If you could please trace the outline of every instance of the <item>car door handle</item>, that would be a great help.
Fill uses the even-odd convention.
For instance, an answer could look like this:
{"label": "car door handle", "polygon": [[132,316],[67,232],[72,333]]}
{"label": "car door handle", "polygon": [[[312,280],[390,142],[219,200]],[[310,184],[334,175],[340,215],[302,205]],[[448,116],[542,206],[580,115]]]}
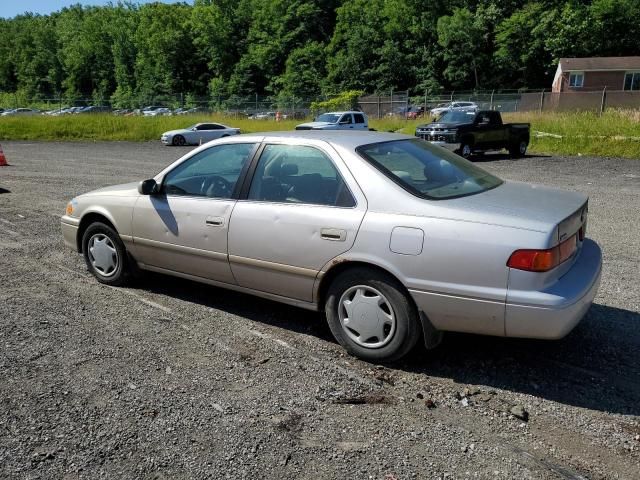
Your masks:
{"label": "car door handle", "polygon": [[321,228],[321,238],[326,240],[333,241],[346,241],[346,230],[331,228]]}
{"label": "car door handle", "polygon": [[223,226],[224,224],[224,219],[221,217],[214,217],[208,216],[205,221],[206,225],[211,226]]}

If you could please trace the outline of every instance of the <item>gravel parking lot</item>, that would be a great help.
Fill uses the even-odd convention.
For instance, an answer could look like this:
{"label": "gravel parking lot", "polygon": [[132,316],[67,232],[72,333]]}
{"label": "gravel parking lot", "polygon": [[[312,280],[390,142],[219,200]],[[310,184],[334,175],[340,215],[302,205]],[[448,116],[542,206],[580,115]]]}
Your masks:
{"label": "gravel parking lot", "polygon": [[583,191],[590,195],[589,235],[602,245],[605,265],[600,291],[586,319],[566,338],[556,343],[450,334],[435,352],[419,351],[404,363],[390,367],[374,366],[347,356],[333,340],[321,315],[240,294],[161,275],[150,275],[134,288],[118,289],[100,285],[88,273],[80,256],[64,248],[58,223],[67,201],[75,195],[99,187],[149,177],[189,149],[165,148],[156,143],[9,143],[2,143],[11,167],[0,167],[0,478],[36,479],[325,478],[357,479],[460,478],[640,479],[640,161],[579,157],[528,157],[518,161],[487,155],[481,165],[499,176]]}

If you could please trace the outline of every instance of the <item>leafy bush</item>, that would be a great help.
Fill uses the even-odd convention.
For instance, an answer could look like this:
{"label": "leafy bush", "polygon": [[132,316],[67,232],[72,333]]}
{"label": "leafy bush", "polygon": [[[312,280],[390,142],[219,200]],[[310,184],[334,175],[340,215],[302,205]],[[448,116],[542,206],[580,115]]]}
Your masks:
{"label": "leafy bush", "polygon": [[358,98],[365,93],[359,90],[350,90],[341,93],[333,98],[324,101],[314,102],[311,103],[311,108],[314,112],[323,111],[346,110],[353,110],[357,108],[358,104]]}

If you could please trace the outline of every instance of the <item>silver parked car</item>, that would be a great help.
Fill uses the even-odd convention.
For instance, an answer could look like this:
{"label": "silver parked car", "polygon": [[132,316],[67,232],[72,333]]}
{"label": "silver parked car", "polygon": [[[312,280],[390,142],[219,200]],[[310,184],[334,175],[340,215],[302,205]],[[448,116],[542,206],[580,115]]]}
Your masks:
{"label": "silver parked car", "polygon": [[169,131],[162,134],[161,138],[161,142],[166,145],[182,146],[183,145],[196,145],[208,142],[212,140],[239,134],[241,129],[231,127],[217,123],[199,123],[190,127],[183,129]]}
{"label": "silver parked car", "polygon": [[446,104],[439,105],[439,106],[430,110],[430,114],[434,117],[437,117],[447,112],[453,111],[454,112],[476,112],[480,109],[476,103],[472,102],[457,101]]}
{"label": "silver parked car", "polygon": [[313,310],[323,310],[335,338],[352,354],[370,361],[390,361],[404,356],[422,337],[427,347],[437,346],[444,330],[501,336],[557,339],[567,334],[583,317],[597,292],[601,270],[601,251],[596,243],[587,238],[587,197],[579,193],[502,180],[458,156],[412,136],[376,132],[305,131],[232,136],[194,149],[149,180],[95,190],[72,199],[61,222],[65,243],[83,254],[89,269],[100,282],[111,285],[125,285],[133,269],[156,271],[260,296]]}

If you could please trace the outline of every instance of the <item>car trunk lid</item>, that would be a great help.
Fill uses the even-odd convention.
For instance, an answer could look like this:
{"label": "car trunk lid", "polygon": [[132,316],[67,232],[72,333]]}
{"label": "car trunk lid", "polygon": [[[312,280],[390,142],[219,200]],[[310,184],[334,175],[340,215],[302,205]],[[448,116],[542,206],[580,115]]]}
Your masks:
{"label": "car trunk lid", "polygon": [[506,181],[499,186],[481,193],[447,201],[449,207],[453,207],[460,214],[466,213],[468,220],[494,224],[498,224],[542,232],[551,232],[556,229],[556,233],[551,240],[550,248],[578,231],[582,223],[586,222],[586,206],[588,197],[584,194],[556,189],[544,186],[512,181]]}

